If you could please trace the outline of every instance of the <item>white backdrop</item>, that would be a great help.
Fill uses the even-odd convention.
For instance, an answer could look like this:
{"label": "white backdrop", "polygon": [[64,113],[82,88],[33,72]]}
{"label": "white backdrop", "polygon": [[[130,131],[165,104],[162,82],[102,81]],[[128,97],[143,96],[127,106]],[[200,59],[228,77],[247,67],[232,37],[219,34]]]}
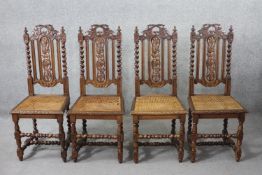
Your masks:
{"label": "white backdrop", "polygon": [[[186,100],[188,89],[189,55],[190,42],[189,38],[191,26],[194,24],[197,30],[205,23],[221,23],[223,30],[227,31],[229,26],[233,24],[235,36],[233,45],[232,64],[232,95],[236,97],[250,112],[261,112],[262,98],[261,94],[262,78],[262,60],[261,56],[262,40],[261,33],[262,29],[262,25],[261,21],[262,17],[262,1],[258,0],[212,0],[190,0],[186,1],[172,0],[135,0],[131,1],[117,0],[90,0],[82,1],[66,0],[62,1],[54,0],[8,0],[4,1],[0,1],[0,95],[0,113],[1,117],[8,117],[8,111],[27,95],[27,80],[26,61],[24,47],[23,39],[22,39],[24,27],[27,26],[30,33],[36,24],[51,24],[57,29],[64,25],[67,35],[67,54],[68,62],[71,100],[72,104],[79,95],[79,52],[77,39],[77,35],[79,26],[86,30],[93,24],[100,24],[105,23],[115,30],[119,24],[122,28],[123,38],[122,46],[123,60],[123,91],[127,112],[129,111],[134,93],[134,73],[133,69],[134,57],[134,53],[133,32],[136,25],[141,31],[145,29],[147,24],[162,23],[170,30],[176,25],[178,32],[178,48],[177,52],[178,60],[178,93],[185,106],[187,106]],[[57,89],[47,91],[57,92]]]}

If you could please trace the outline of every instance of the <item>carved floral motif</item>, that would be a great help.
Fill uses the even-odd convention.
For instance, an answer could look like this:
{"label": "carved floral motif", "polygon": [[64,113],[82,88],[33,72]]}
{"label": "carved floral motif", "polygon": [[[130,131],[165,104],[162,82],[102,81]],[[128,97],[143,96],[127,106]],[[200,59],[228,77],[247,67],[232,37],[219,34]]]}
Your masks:
{"label": "carved floral motif", "polygon": [[151,69],[152,71],[151,78],[153,82],[159,82],[160,80],[160,72],[161,68],[160,67],[160,39],[157,37],[153,37],[151,40],[152,47],[151,56]]}
{"label": "carved floral motif", "polygon": [[51,82],[52,80],[52,66],[50,54],[50,48],[49,39],[45,36],[43,36],[40,41],[41,49],[41,58],[42,66],[43,80],[47,82]]}
{"label": "carved floral motif", "polygon": [[215,52],[216,40],[214,36],[210,36],[209,38],[208,36],[207,43],[208,47],[207,48],[207,58],[208,56],[206,63],[207,69],[206,80],[210,81],[214,81],[216,78],[216,69]]}
{"label": "carved floral motif", "polygon": [[106,62],[104,56],[104,48],[105,42],[104,38],[99,37],[99,39],[98,37],[95,44],[96,48],[95,46],[96,58],[97,74],[97,76],[96,74],[97,80],[98,82],[102,82],[105,81],[106,77]]}

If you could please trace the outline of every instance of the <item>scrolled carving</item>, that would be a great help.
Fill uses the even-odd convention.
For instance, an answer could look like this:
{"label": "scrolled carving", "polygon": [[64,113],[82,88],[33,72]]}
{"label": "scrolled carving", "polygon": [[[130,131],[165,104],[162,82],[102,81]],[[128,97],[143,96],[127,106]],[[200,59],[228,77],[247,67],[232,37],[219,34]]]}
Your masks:
{"label": "scrolled carving", "polygon": [[169,36],[168,32],[163,24],[151,24],[147,26],[147,30],[145,30],[143,31],[143,35],[140,37],[148,38],[152,38],[154,36],[159,36],[159,38],[165,39],[170,38],[170,34]]}
{"label": "scrolled carving", "polygon": [[87,31],[88,35],[84,36],[91,40],[95,40],[98,37],[108,38],[111,39],[115,39],[115,35],[113,35],[113,31],[109,29],[108,25],[104,24],[99,25],[97,24],[93,25],[92,25],[90,30]]}
{"label": "scrolled carving", "polygon": [[198,31],[199,35],[199,37],[207,37],[211,35],[216,36],[214,37],[219,37],[223,38],[225,35],[222,31],[222,29],[220,25],[221,24],[204,24],[202,28]]}
{"label": "scrolled carving", "polygon": [[52,40],[58,38],[58,31],[55,30],[52,25],[48,24],[50,25],[38,25],[35,27],[33,32],[30,38],[32,39],[30,40],[39,40],[44,36],[50,37],[48,38]]}

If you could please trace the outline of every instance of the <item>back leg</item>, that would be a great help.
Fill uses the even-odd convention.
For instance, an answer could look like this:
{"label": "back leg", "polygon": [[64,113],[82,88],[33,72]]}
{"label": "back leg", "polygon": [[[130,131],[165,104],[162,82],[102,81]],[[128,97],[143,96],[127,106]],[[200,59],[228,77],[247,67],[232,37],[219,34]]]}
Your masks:
{"label": "back leg", "polygon": [[228,119],[225,118],[223,121],[223,127],[222,134],[224,135],[223,139],[224,143],[226,143],[228,139],[224,136],[228,134],[227,126],[228,128]]}
{"label": "back leg", "polygon": [[[37,126],[37,119],[32,119],[33,121],[33,132],[34,134],[39,133]],[[35,140],[38,140],[38,137],[35,137]]]}
{"label": "back leg", "polygon": [[[175,135],[176,133],[176,119],[172,119],[171,129],[172,127],[171,131],[171,134]],[[171,138],[172,145],[173,144],[175,144],[175,138]]]}

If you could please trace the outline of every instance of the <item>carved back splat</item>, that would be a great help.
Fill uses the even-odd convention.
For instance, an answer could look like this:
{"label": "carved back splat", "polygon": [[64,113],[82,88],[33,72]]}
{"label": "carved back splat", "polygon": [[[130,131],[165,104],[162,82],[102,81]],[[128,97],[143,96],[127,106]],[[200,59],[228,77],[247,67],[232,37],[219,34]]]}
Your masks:
{"label": "carved back splat", "polygon": [[[135,30],[134,38],[135,46],[135,64],[136,86],[136,96],[140,96],[140,85],[145,84],[151,87],[158,88],[165,86],[166,84],[170,84],[173,86],[172,90],[172,94],[176,96],[176,75],[176,49],[177,35],[175,27],[171,36],[162,24],[157,24],[155,25],[148,25],[146,30],[144,30],[142,35],[139,35],[137,27]],[[167,70],[167,75],[165,80],[165,70]],[[141,64],[139,61],[140,54],[141,56]],[[145,71],[147,66],[147,75]],[[167,46],[167,52],[166,50],[165,46]],[[141,48],[141,54],[139,52]],[[147,55],[145,54],[147,49]],[[172,46],[172,51],[170,50]]]}
{"label": "carved back splat", "polygon": [[[64,88],[64,94],[69,95],[68,84],[67,70],[66,51],[65,45],[66,39],[66,35],[63,26],[60,33],[54,29],[52,25],[37,25],[34,29],[32,35],[30,36],[26,28],[24,34],[24,40],[26,47],[27,64],[28,74],[28,80],[29,94],[34,96],[34,84],[38,83],[39,84],[44,87],[54,87],[58,83],[63,84]],[[62,68],[63,70],[63,76],[62,73]]]}
{"label": "carved back splat", "polygon": [[[110,86],[112,84],[117,84],[117,94],[121,96],[121,83],[122,79],[121,70],[121,31],[119,26],[116,34],[111,30],[109,29],[108,25],[103,24],[98,26],[97,24],[91,26],[86,35],[84,35],[81,28],[79,30],[78,39],[80,47],[80,66],[81,70],[80,73],[81,95],[86,95],[86,85],[90,84],[98,88],[102,88]],[[116,61],[115,54],[117,54],[117,59]],[[111,45],[111,49],[109,49],[109,44]],[[114,65],[117,64],[117,70]],[[109,59],[109,54],[112,56]],[[116,71],[117,71],[117,78],[116,75]],[[111,77],[109,76],[111,72]],[[88,65],[93,64],[90,66]]]}
{"label": "carved back splat", "polygon": [[[230,73],[231,53],[231,49],[233,38],[233,30],[231,26],[227,35],[222,30],[220,24],[204,24],[202,28],[196,33],[193,25],[191,36],[191,43],[190,74],[190,95],[194,95],[194,84],[200,83],[204,86],[209,87],[215,87],[221,83],[225,83],[225,94],[228,95],[230,94],[230,85],[231,87],[230,78],[231,80]],[[194,68],[196,68],[195,74],[194,72]]]}

